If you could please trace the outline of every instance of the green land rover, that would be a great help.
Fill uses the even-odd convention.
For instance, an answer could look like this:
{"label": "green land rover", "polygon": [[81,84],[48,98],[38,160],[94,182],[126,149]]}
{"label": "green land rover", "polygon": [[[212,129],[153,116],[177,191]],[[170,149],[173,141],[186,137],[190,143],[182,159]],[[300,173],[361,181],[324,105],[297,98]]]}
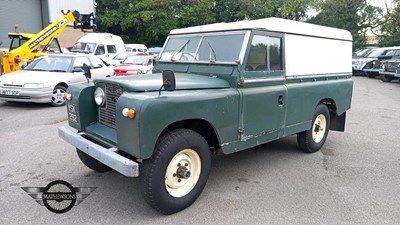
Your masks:
{"label": "green land rover", "polygon": [[[287,136],[296,134],[299,147],[306,152],[316,152],[323,146],[329,130],[344,131],[346,113],[351,104],[353,82],[352,77],[352,37],[349,31],[276,18],[267,18],[258,20],[221,23],[172,30],[169,35],[158,58],[152,74],[124,77],[105,78],[70,86],[66,94],[69,125],[74,129],[59,127],[59,136],[76,148],[80,160],[93,171],[104,172],[112,169],[126,176],[142,178],[143,195],[150,206],[164,214],[172,214],[190,206],[199,196],[206,184],[211,166],[211,154],[216,153],[231,154]],[[86,68],[85,76],[90,76],[90,71]]]}

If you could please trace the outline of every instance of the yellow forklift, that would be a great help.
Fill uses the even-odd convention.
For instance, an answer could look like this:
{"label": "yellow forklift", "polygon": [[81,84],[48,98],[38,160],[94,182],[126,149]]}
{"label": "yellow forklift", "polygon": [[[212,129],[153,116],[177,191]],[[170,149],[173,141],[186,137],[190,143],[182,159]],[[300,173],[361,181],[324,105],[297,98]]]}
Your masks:
{"label": "yellow forklift", "polygon": [[[11,43],[8,51],[2,51],[2,75],[15,71],[20,70],[35,58],[47,53],[62,53],[61,48],[57,38],[63,31],[68,24],[73,23],[75,28],[88,29],[96,30],[96,26],[93,13],[82,15],[77,11],[66,11],[68,12],[61,11],[63,15],[55,21],[36,34],[13,32],[7,34],[11,40]],[[17,23],[14,29],[18,29]]]}

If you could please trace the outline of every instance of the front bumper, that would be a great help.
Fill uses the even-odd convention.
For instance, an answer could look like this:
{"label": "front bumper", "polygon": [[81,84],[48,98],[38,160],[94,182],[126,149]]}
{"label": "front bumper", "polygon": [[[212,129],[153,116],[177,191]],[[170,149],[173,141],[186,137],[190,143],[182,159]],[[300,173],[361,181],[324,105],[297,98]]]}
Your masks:
{"label": "front bumper", "polygon": [[85,133],[76,133],[64,127],[59,127],[58,130],[59,136],[64,140],[78,149],[87,154],[93,158],[122,174],[129,177],[135,177],[139,176],[139,164],[127,158],[122,156],[115,152],[115,148],[106,148],[102,146],[88,140],[81,136]]}
{"label": "front bumper", "polygon": [[6,101],[25,102],[43,103],[47,103],[51,102],[52,98],[53,91],[51,87],[46,88],[34,89],[29,89],[17,87],[0,87],[0,91],[5,90],[11,91],[18,92],[18,95],[10,95],[2,94],[0,93],[0,99]]}
{"label": "front bumper", "polygon": [[394,72],[387,72],[383,71],[378,73],[381,75],[389,76],[393,76],[394,78],[395,74]]}

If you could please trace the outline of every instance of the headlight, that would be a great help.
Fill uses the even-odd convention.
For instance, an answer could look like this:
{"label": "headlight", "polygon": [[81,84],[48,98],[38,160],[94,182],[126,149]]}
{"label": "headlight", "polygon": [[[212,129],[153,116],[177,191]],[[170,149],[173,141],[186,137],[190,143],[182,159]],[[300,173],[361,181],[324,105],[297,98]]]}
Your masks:
{"label": "headlight", "polygon": [[27,88],[33,88],[31,89],[40,88],[44,88],[44,84],[42,83],[27,83],[22,87]]}
{"label": "headlight", "polygon": [[94,99],[95,101],[98,106],[103,106],[105,103],[105,95],[104,91],[101,87],[97,87],[94,94]]}
{"label": "headlight", "polygon": [[0,82],[0,87],[4,86],[3,85],[1,81]]}
{"label": "headlight", "polygon": [[353,61],[352,64],[355,65],[362,65],[362,61]]}

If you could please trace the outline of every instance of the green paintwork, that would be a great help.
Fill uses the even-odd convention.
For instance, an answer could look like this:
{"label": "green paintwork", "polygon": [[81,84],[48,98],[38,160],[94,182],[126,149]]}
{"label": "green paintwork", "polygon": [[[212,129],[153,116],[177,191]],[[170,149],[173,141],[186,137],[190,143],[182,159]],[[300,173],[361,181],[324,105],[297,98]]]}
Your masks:
{"label": "green paintwork", "polygon": [[[141,93],[128,93],[121,96],[118,100],[117,112],[121,112],[124,107],[133,108],[138,112],[136,118],[132,120],[117,113],[116,123],[118,139],[118,148],[139,158],[147,158],[151,156],[157,140],[162,131],[169,125],[178,121],[189,120],[193,119],[206,121],[211,124],[219,135],[219,139],[221,143],[228,143],[237,141],[237,130],[239,114],[238,108],[239,108],[238,102],[239,95],[238,91],[232,88],[226,88],[222,89],[194,90],[186,90],[170,92],[162,92],[160,97],[157,92]],[[235,145],[226,146],[227,151],[235,151]]]}
{"label": "green paintwork", "polygon": [[[295,76],[286,78],[284,70],[276,71],[246,71],[243,65],[234,63],[230,64],[175,62],[157,62],[154,71],[171,70],[175,71],[176,79],[176,90],[170,92],[162,90],[160,96],[158,92],[162,84],[162,78],[161,73],[137,76],[108,78],[95,80],[95,84],[109,83],[121,86],[124,92],[117,100],[116,109],[116,129],[97,123],[98,111],[93,99],[94,83],[73,85],[67,90],[74,96],[68,104],[78,105],[80,123],[70,122],[70,126],[85,132],[98,142],[108,145],[114,145],[119,149],[139,159],[146,159],[151,157],[158,139],[162,133],[172,125],[185,121],[189,128],[192,121],[201,121],[210,125],[207,133],[216,135],[218,146],[214,146],[227,154],[243,150],[286,136],[298,133],[311,128],[311,122],[316,106],[321,103],[328,103],[333,116],[341,116],[350,108],[352,93],[353,82],[350,74]],[[123,108],[135,109],[137,116],[133,119],[122,116]],[[243,59],[245,63],[250,52],[247,48]],[[285,67],[284,59],[281,66]]]}
{"label": "green paintwork", "polygon": [[[126,91],[132,92],[155,91],[159,90],[162,84],[162,77],[160,73],[156,74],[152,74],[139,76],[128,77],[130,76],[120,77],[112,79],[107,78],[101,79],[96,79],[95,83],[100,83],[104,82],[113,83],[118,85],[122,87]],[[179,90],[205,89],[220,88],[226,88],[231,86],[224,80],[213,77],[205,76],[193,75],[181,73],[176,73],[176,89]]]}
{"label": "green paintwork", "polygon": [[88,83],[84,83],[72,85],[70,85],[66,91],[72,95],[72,99],[69,101],[67,101],[67,109],[71,105],[75,106],[78,113],[77,117],[78,117],[80,123],[73,123],[69,118],[69,125],[80,131],[82,131],[93,122],[97,121],[97,106],[93,100],[94,92],[94,87],[92,82]]}

